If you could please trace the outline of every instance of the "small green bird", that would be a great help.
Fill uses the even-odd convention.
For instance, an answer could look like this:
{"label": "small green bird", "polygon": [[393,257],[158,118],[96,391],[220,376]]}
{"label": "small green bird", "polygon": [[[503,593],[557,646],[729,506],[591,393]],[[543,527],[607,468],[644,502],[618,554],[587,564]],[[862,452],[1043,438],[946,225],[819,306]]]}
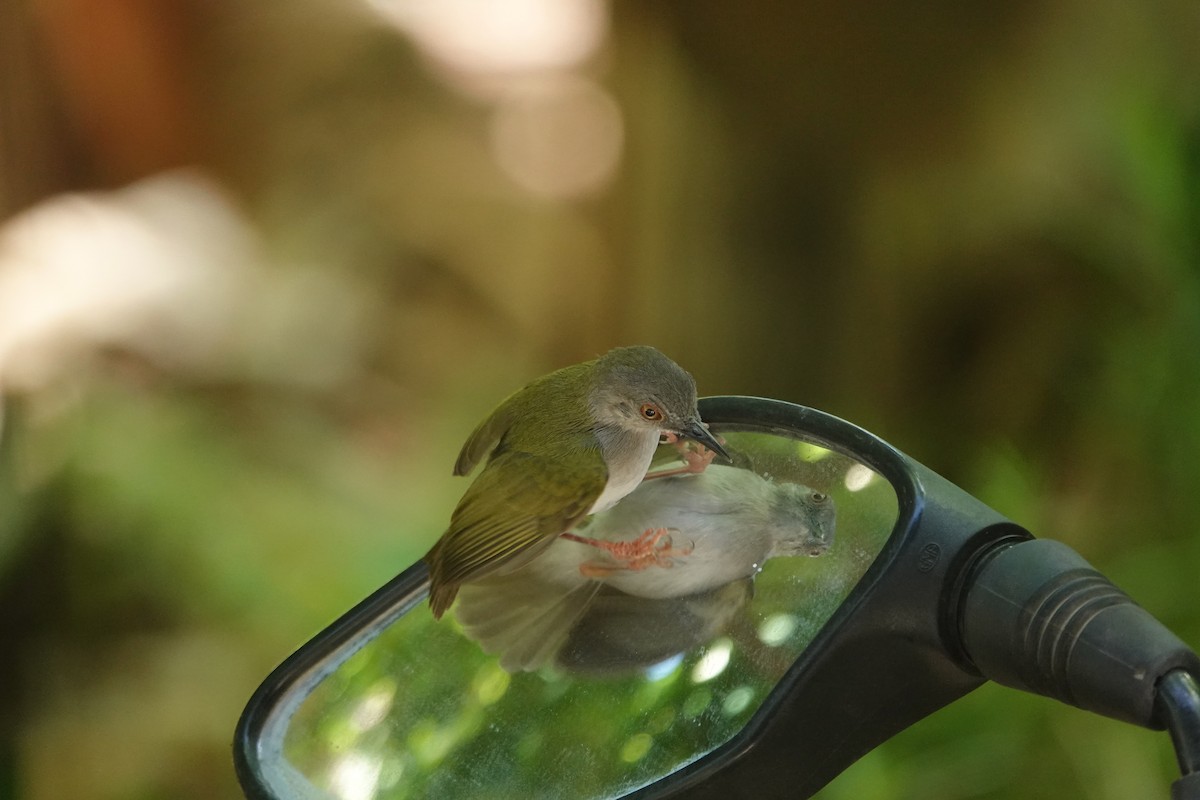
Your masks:
{"label": "small green bird", "polygon": [[[728,455],[700,420],[693,377],[652,346],[619,347],[595,360],[564,368],[539,378],[506,399],[467,439],[454,466],[454,475],[467,475],[486,456],[488,462],[454,509],[448,530],[425,556],[431,578],[430,607],[438,619],[454,601],[459,585],[503,569],[510,570],[521,566],[589,514],[610,508],[642,482],[661,438],[681,443],[688,438],[728,460]],[[629,559],[651,555],[658,543],[643,536],[638,545],[590,542]],[[686,452],[687,467],[670,472],[701,472],[712,457]]]}

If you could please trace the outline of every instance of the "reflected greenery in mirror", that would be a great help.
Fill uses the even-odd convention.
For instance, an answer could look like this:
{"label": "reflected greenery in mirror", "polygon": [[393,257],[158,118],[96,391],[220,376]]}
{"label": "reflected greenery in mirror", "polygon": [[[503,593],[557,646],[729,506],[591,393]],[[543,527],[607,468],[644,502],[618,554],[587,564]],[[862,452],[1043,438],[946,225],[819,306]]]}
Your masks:
{"label": "reflected greenery in mirror", "polygon": [[735,464],[711,467],[703,474],[647,482],[614,508],[578,529],[588,537],[625,540],[660,529],[659,557],[630,569],[606,561],[604,550],[559,539],[532,563],[464,590],[452,613],[438,623],[419,602],[336,665],[303,696],[293,697],[279,737],[293,794],[296,781],[311,783],[314,795],[342,798],[618,797],[689,764],[736,736],[826,623],[885,545],[898,516],[893,487],[864,464],[816,443],[781,435],[721,430]]}

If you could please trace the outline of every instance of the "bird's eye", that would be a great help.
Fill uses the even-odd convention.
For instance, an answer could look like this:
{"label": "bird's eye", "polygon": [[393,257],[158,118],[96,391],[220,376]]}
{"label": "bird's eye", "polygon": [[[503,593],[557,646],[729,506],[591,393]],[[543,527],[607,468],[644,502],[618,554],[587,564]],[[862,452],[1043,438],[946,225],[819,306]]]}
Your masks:
{"label": "bird's eye", "polygon": [[819,492],[812,492],[812,494],[810,495],[812,502],[819,503],[823,503],[826,499],[826,495]]}
{"label": "bird's eye", "polygon": [[643,417],[648,420],[655,421],[660,420],[662,415],[660,410],[653,403],[645,403],[640,407],[640,412]]}

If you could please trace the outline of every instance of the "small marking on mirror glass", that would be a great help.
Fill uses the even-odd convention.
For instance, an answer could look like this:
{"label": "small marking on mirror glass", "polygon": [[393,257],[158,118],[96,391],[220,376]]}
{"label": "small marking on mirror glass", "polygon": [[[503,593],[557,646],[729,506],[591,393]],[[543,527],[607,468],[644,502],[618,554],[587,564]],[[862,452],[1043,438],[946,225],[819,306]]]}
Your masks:
{"label": "small marking on mirror glass", "polygon": [[844,482],[847,489],[852,492],[857,492],[867,487],[873,479],[876,474],[868,467],[861,464],[855,464],[848,469],[845,475]]}
{"label": "small marking on mirror glass", "polygon": [[653,737],[646,733],[638,733],[633,736],[626,742],[621,751],[621,759],[628,763],[636,762],[643,758],[648,752],[653,744]]}
{"label": "small marking on mirror glass", "polygon": [[715,641],[709,646],[708,650],[697,662],[692,671],[692,679],[694,683],[703,683],[716,677],[722,673],[729,664],[732,647],[732,642],[726,638],[722,638]]}
{"label": "small marking on mirror glass", "polygon": [[784,643],[790,637],[797,627],[797,618],[792,614],[778,613],[770,616],[762,622],[758,630],[758,636],[761,641],[769,646],[778,646]]}
{"label": "small marking on mirror glass", "polygon": [[735,716],[745,710],[750,704],[754,698],[754,690],[749,686],[741,686],[732,690],[726,697],[722,704],[722,709],[726,716]]}

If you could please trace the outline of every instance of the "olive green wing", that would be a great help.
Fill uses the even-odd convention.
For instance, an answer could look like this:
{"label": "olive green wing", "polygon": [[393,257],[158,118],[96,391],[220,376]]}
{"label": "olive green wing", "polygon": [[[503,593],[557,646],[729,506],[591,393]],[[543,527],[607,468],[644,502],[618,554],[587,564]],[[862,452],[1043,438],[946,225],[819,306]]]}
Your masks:
{"label": "olive green wing", "polygon": [[428,556],[433,584],[456,584],[478,578],[524,555],[532,557],[540,545],[547,545],[559,534],[568,530],[586,515],[607,484],[607,470],[599,450],[593,450],[576,465],[565,467],[560,459],[509,451],[496,454],[465,494],[452,516],[449,528]]}
{"label": "olive green wing", "polygon": [[511,427],[516,416],[513,411],[515,405],[513,401],[516,394],[507,399],[472,432],[460,451],[453,470],[454,476],[463,476],[469,474],[495,447]]}
{"label": "olive green wing", "polygon": [[583,398],[590,362],[561,369],[537,379],[508,397],[474,430],[462,447],[454,467],[454,475],[467,475],[502,443],[511,429],[525,420],[524,425],[535,424],[543,441],[555,441],[555,429],[562,429],[564,435],[577,434],[581,426],[585,427],[590,418]]}

